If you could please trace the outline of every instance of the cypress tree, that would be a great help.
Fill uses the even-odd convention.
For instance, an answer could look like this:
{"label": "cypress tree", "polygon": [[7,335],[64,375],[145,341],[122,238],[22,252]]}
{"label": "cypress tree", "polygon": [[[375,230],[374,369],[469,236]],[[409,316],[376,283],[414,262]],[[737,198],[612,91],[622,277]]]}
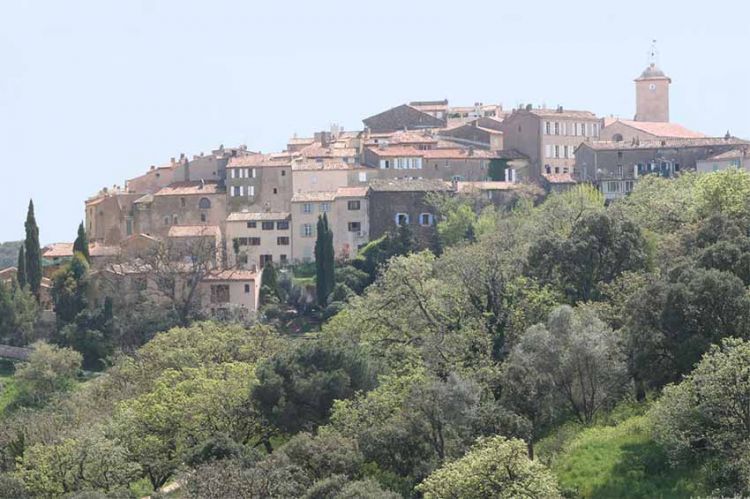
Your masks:
{"label": "cypress tree", "polygon": [[318,218],[317,229],[317,235],[315,247],[316,271],[316,293],[319,306],[324,306],[328,297],[332,291],[335,284],[334,279],[334,263],[333,234],[328,225],[327,215],[325,213]]}
{"label": "cypress tree", "polygon": [[25,227],[26,232],[25,247],[25,272],[26,280],[33,294],[39,299],[39,295],[42,276],[42,269],[41,250],[39,240],[39,229],[35,220],[33,200],[30,200]]}
{"label": "cypress tree", "polygon": [[81,222],[78,229],[77,237],[74,242],[73,248],[73,252],[79,252],[85,257],[86,261],[90,263],[89,246],[88,238],[86,232],[84,228],[83,222]]}
{"label": "cypress tree", "polygon": [[26,268],[26,260],[24,247],[24,243],[22,243],[19,249],[17,267],[17,280],[19,287],[23,289],[27,285]]}

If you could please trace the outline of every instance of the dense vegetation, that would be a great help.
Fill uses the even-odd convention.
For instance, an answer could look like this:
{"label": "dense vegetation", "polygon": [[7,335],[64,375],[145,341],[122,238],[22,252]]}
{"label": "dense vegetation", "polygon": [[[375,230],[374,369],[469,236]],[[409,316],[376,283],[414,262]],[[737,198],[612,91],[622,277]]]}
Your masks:
{"label": "dense vegetation", "polygon": [[18,253],[23,241],[12,241],[0,243],[0,269],[15,266],[17,263]]}
{"label": "dense vegetation", "polygon": [[[85,254],[73,260],[55,280],[60,329],[8,378],[0,431],[0,496],[130,497],[173,484],[181,497],[436,498],[471,497],[671,497],[749,494],[750,404],[750,175],[734,171],[699,176],[687,174],[673,180],[645,176],[631,196],[606,207],[598,191],[582,186],[539,203],[520,198],[511,209],[496,209],[473,197],[433,199],[439,211],[438,236],[429,250],[418,251],[406,227],[368,245],[355,261],[305,271],[326,279],[305,299],[290,273],[268,268],[262,308],[256,321],[200,322],[169,328],[169,308],[98,303],[86,294],[88,272]],[[298,315],[314,317],[323,327],[306,335],[288,334]],[[81,376],[78,369],[85,364],[110,366],[97,375]]]}

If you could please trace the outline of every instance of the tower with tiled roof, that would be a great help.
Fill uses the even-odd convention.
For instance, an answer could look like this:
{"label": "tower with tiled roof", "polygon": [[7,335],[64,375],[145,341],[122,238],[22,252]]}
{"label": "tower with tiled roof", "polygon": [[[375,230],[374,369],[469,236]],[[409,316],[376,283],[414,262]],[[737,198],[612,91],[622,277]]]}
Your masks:
{"label": "tower with tiled roof", "polygon": [[671,83],[671,79],[657,66],[657,58],[658,56],[655,44],[651,47],[649,64],[639,77],[635,79],[636,91],[636,108],[635,121],[654,122],[669,122],[669,87]]}

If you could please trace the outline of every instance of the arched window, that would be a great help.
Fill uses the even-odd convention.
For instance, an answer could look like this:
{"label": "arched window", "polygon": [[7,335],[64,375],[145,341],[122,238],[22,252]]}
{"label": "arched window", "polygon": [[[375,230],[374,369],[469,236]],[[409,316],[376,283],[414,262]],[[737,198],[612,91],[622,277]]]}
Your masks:
{"label": "arched window", "polygon": [[209,199],[204,197],[199,200],[199,209],[210,209],[211,207],[211,203]]}
{"label": "arched window", "polygon": [[622,142],[623,140],[623,135],[618,133],[613,135],[612,140],[615,142]]}

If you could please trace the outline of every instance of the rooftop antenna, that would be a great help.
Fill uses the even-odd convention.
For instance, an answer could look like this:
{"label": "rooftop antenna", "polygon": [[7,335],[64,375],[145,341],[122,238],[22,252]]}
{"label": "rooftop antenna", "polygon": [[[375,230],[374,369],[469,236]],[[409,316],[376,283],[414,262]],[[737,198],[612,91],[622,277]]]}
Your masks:
{"label": "rooftop antenna", "polygon": [[657,40],[653,39],[649,50],[648,63],[651,66],[657,66],[659,62],[659,53],[657,47]]}

